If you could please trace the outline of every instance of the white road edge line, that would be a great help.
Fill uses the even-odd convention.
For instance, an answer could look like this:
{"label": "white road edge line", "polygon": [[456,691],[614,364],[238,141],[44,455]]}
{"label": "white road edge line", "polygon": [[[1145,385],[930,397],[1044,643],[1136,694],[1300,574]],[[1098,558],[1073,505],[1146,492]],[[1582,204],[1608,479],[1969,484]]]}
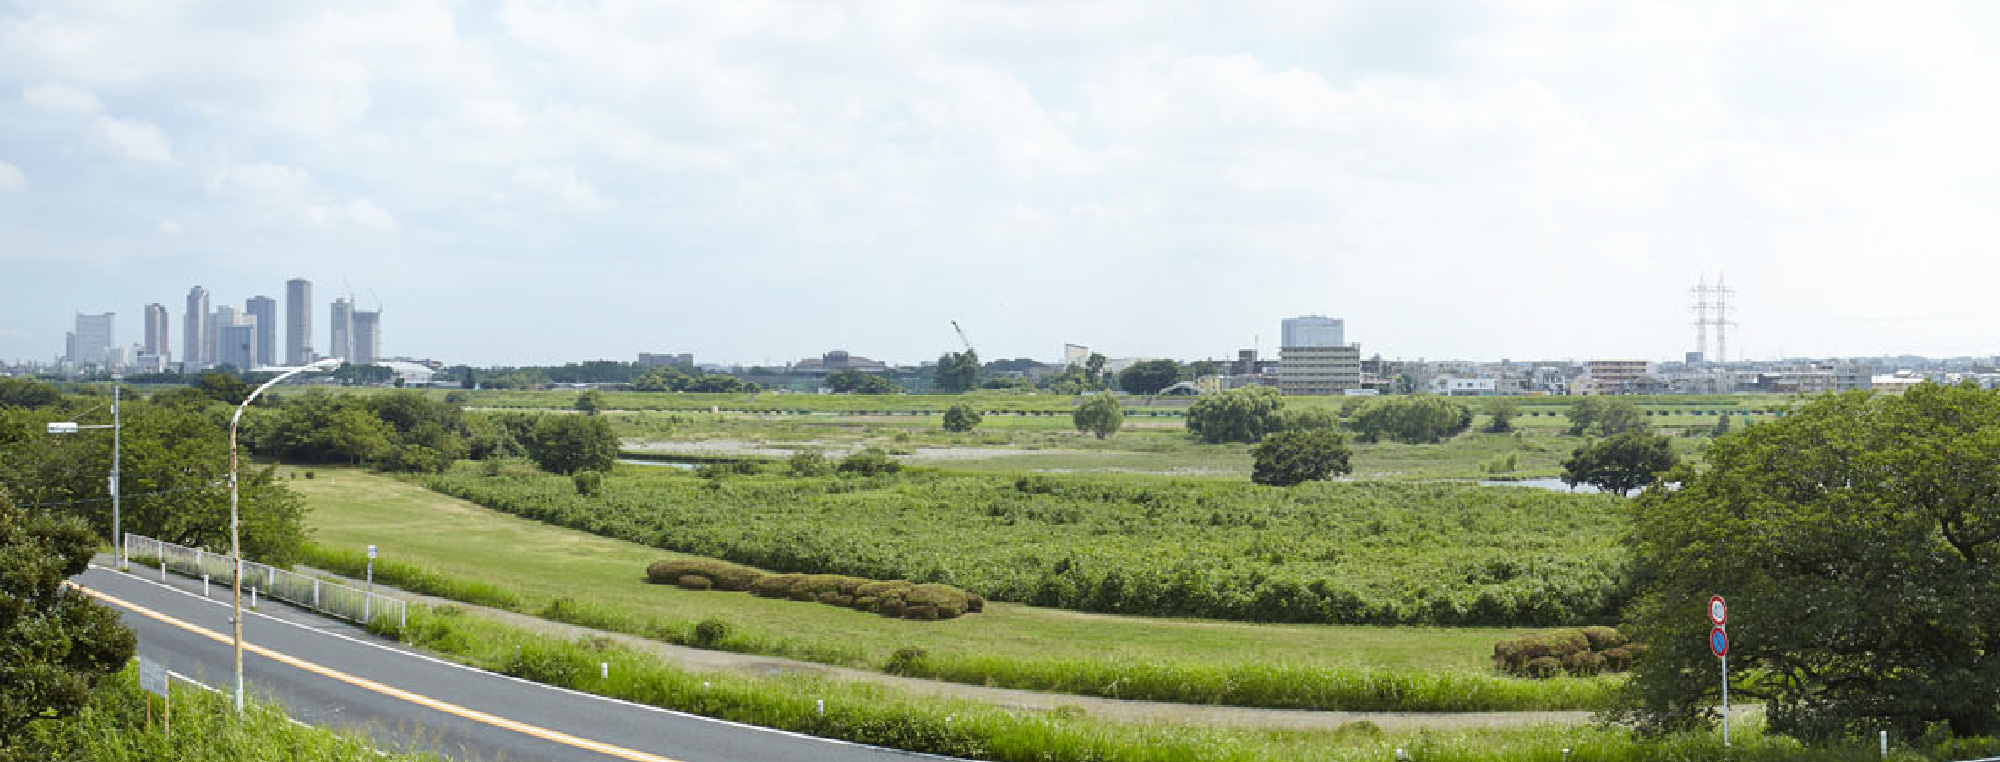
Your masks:
{"label": "white road edge line", "polygon": [[[270,615],[246,609],[246,614],[322,635],[433,663],[562,693],[669,715],[732,727],[833,744],[889,752],[916,758],[943,760],[950,762],[977,762],[954,757],[879,746],[732,721],[541,683],[370,641],[274,617]],[[221,607],[234,607],[229,604],[131,573],[100,566],[93,562],[89,568],[101,570]]]}

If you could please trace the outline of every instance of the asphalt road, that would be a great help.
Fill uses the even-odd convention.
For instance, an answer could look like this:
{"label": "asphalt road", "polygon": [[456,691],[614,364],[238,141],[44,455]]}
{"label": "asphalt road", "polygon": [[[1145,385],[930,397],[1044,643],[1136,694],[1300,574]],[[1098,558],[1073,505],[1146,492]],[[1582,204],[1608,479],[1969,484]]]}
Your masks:
{"label": "asphalt road", "polygon": [[[894,762],[940,758],[841,742],[689,715],[537,684],[459,665],[412,652],[349,626],[268,601],[244,618],[245,674],[250,694],[282,703],[292,717],[310,724],[360,729],[384,748],[431,751],[466,761],[528,760],[664,762]],[[200,581],[140,577],[95,567],[71,580],[117,612],[138,637],[139,653],[192,680],[227,691],[233,683],[229,591],[218,584],[205,599]]]}

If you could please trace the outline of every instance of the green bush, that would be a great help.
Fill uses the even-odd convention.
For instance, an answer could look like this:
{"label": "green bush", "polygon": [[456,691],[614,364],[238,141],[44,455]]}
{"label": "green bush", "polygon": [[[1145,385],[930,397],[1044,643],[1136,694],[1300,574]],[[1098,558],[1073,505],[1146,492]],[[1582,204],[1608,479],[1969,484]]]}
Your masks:
{"label": "green bush", "polygon": [[851,454],[840,461],[837,467],[838,473],[870,476],[895,473],[901,469],[901,464],[893,459],[883,450],[871,447]]}
{"label": "green bush", "polygon": [[691,590],[708,590],[713,588],[714,584],[710,578],[692,574],[687,574],[677,578],[676,583],[678,587]]}
{"label": "green bush", "polygon": [[572,475],[573,485],[578,495],[589,497],[601,495],[603,483],[603,473],[599,471],[581,471]]}
{"label": "green bush", "polygon": [[787,461],[787,472],[793,477],[814,477],[825,476],[833,473],[833,466],[820,451],[813,449],[802,449],[793,453]]}
{"label": "green bush", "polygon": [[1560,630],[1529,634],[1495,644],[1493,654],[1494,668],[1508,675],[1545,679],[1565,674],[1580,677],[1629,670],[1643,646],[1629,642],[1625,636],[1612,627],[1594,626],[1580,629]]}
{"label": "green bush", "polygon": [[719,646],[730,634],[731,628],[727,621],[715,617],[711,617],[702,620],[694,626],[691,644],[697,647],[713,649]]}
{"label": "green bush", "polygon": [[929,655],[924,648],[913,646],[907,646],[895,650],[882,670],[889,674],[908,676],[926,676],[926,661]]}

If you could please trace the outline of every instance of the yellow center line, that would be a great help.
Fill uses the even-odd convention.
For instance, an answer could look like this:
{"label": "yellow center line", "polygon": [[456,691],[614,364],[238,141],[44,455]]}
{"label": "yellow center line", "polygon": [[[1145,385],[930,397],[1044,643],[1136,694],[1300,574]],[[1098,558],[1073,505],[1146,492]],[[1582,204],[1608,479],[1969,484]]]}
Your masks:
{"label": "yellow center line", "polygon": [[[637,762],[679,762],[673,759],[579,737],[502,717],[383,684],[265,648],[245,641],[245,650],[300,669],[386,696],[399,699],[480,723],[521,733],[553,742]],[[90,588],[69,583],[89,595],[174,627],[226,644],[233,643],[232,638]]]}

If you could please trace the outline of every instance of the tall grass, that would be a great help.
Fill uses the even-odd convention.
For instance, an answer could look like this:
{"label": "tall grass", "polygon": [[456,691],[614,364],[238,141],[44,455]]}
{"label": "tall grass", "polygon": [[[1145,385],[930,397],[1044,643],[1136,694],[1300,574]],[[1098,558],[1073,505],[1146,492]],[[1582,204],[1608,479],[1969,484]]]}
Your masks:
{"label": "tall grass", "polygon": [[[519,610],[522,605],[521,598],[514,593],[490,582],[452,577],[420,565],[378,558],[374,563],[374,578],[382,582],[412,592],[502,609]],[[367,572],[369,561],[363,551],[328,547],[308,543],[302,547],[298,563],[357,579],[363,578]]]}
{"label": "tall grass", "polygon": [[73,717],[36,723],[22,739],[5,739],[0,745],[0,759],[64,760],[68,762],[156,762],[169,759],[184,762],[408,762],[438,759],[431,755],[381,754],[363,736],[296,724],[287,719],[279,705],[258,701],[248,702],[241,716],[222,695],[174,683],[171,736],[163,728],[159,701],[154,698],[151,721],[147,721],[146,694],[137,687],[136,668],[129,667],[101,688],[82,712]]}
{"label": "tall grass", "polygon": [[[1169,724],[1126,724],[1095,719],[1072,707],[1046,712],[1013,712],[983,704],[902,693],[885,687],[796,676],[757,678],[728,673],[699,674],[668,667],[655,658],[589,639],[573,642],[537,635],[451,610],[414,608],[403,637],[412,644],[444,652],[470,664],[506,674],[593,693],[728,720],[913,751],[1006,762],[1171,762],[1201,760],[1293,762],[1390,760],[1399,747],[1421,762],[1487,762],[1562,759],[1562,749],[1572,749],[1572,759],[1611,762],[1676,762],[1725,758],[1766,762],[1875,760],[1875,750],[1867,744],[1814,748],[1764,734],[1756,723],[1739,723],[1728,751],[1714,733],[1690,733],[1659,739],[1638,740],[1621,730],[1587,726],[1543,726],[1455,731],[1386,732],[1364,721],[1328,731],[1267,731]],[[1891,759],[1913,762],[1969,752],[1977,745],[1960,743],[1915,750],[1899,747]],[[599,663],[609,664],[609,678],[599,677]]]}

